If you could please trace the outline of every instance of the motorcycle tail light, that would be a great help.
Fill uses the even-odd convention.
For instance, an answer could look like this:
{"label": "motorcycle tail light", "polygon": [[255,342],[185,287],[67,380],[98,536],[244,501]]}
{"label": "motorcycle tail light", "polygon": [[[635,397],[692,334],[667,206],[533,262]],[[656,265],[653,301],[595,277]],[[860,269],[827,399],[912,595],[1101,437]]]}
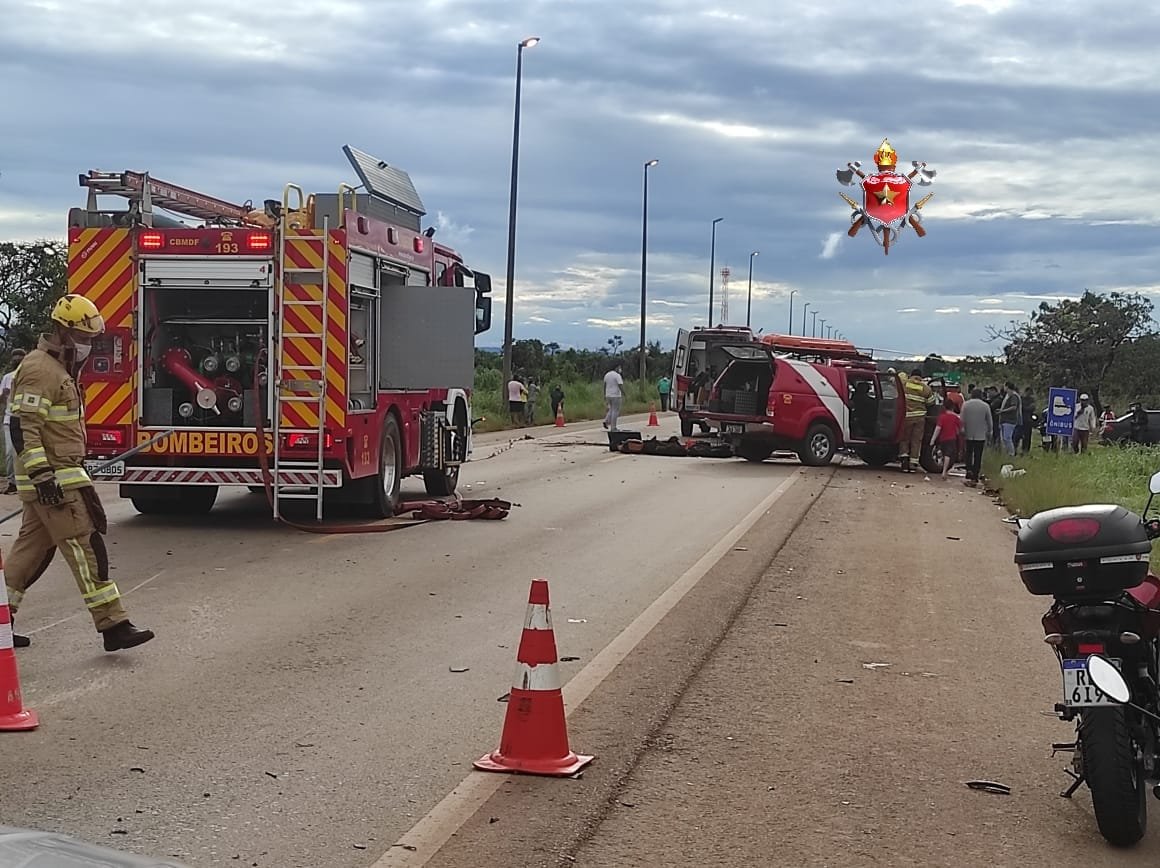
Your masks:
{"label": "motorcycle tail light", "polygon": [[1106,651],[1103,643],[1093,642],[1080,642],[1078,645],[1078,652],[1082,655],[1102,654]]}
{"label": "motorcycle tail light", "polygon": [[1070,518],[1056,521],[1048,526],[1047,532],[1053,541],[1060,543],[1078,543],[1088,541],[1098,534],[1101,526],[1099,520],[1088,518]]}
{"label": "motorcycle tail light", "polygon": [[1141,635],[1131,632],[1122,632],[1119,637],[1120,642],[1124,644],[1135,644],[1141,642]]}

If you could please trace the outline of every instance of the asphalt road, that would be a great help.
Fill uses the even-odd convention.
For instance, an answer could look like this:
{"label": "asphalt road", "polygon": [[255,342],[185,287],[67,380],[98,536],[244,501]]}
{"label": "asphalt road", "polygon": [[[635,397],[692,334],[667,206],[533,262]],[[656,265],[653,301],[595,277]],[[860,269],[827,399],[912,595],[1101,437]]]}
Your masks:
{"label": "asphalt road", "polygon": [[[59,561],[29,594],[18,620],[35,644],[18,652],[26,701],[42,715],[39,731],[2,736],[5,775],[0,823],[60,831],[132,851],[181,859],[192,865],[366,866],[465,776],[473,759],[496,746],[505,706],[495,700],[508,690],[531,577],[549,578],[559,651],[580,660],[562,665],[565,679],[578,670],[799,466],[621,456],[578,442],[604,440],[599,424],[537,431],[538,439],[513,443],[503,434],[477,438],[476,461],[465,468],[460,490],[469,495],[502,497],[521,504],[506,521],[430,524],[385,535],[313,536],[272,525],[262,496],[230,492],[207,518],[179,520],[140,517],[109,488],[110,551],[132,620],[156,630],[159,638],[140,649],[116,655],[103,654],[71,579]],[[0,545],[8,547],[17,527],[0,527]],[[667,417],[661,434],[673,433],[676,417]]]}
{"label": "asphalt road", "polygon": [[[609,721],[620,696],[664,675],[676,639],[694,613],[713,610],[705,595],[674,608],[657,643],[640,646],[574,727],[576,741],[604,747],[606,755],[580,782],[519,778],[493,797],[427,865],[431,868],[490,866],[614,868],[817,866],[980,868],[987,866],[1154,866],[1160,853],[1157,801],[1147,797],[1152,829],[1134,849],[1113,849],[1099,836],[1087,788],[1061,800],[1069,754],[1052,757],[1051,743],[1072,741],[1075,725],[1060,722],[1050,710],[1060,698],[1060,674],[1038,621],[1051,600],[1027,594],[1012,562],[1014,538],[991,499],[977,490],[856,466],[835,470],[816,500],[748,588],[719,640],[678,686],[676,703],[656,702],[651,718],[638,727]],[[785,531],[770,516],[740,542],[749,547]],[[965,784],[979,778],[1008,784],[1010,796],[973,791]],[[621,756],[608,757],[610,726],[627,746]],[[823,474],[811,470],[794,489],[800,498]]]}

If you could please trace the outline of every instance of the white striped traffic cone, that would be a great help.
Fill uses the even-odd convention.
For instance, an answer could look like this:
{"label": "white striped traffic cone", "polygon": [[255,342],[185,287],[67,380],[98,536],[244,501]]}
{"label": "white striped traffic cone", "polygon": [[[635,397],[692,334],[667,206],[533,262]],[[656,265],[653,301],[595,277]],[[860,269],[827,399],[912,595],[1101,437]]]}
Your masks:
{"label": "white striped traffic cone", "polygon": [[23,708],[18,669],[14,650],[12,622],[3,571],[2,558],[0,558],[0,731],[21,731],[34,729],[40,724],[36,712]]}
{"label": "white striped traffic cone", "polygon": [[583,768],[595,757],[575,754],[569,747],[555,639],[551,620],[547,579],[534,579],[531,585],[526,618],[517,656],[516,674],[508,704],[499,749],[473,762],[475,769],[486,771],[568,777]]}

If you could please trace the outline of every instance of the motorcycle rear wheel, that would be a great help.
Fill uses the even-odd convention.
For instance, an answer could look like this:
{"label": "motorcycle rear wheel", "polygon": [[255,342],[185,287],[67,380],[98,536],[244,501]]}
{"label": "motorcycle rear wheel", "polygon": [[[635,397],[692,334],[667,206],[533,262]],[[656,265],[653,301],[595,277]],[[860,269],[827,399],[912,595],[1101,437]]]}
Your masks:
{"label": "motorcycle rear wheel", "polygon": [[1126,708],[1089,708],[1081,714],[1079,729],[1084,776],[1091,793],[1094,811],[1100,832],[1111,845],[1127,848],[1137,843],[1145,834],[1147,821],[1144,769],[1131,733]]}

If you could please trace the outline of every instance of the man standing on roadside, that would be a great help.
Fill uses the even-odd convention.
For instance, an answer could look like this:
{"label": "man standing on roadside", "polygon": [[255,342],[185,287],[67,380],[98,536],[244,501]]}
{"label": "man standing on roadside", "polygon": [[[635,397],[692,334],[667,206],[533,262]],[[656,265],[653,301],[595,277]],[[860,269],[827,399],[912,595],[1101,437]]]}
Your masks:
{"label": "man standing on roadside", "polygon": [[1013,382],[1007,381],[1001,392],[1002,398],[999,409],[999,420],[1003,447],[1009,456],[1016,456],[1016,450],[1014,439],[1016,430],[1022,421],[1022,403],[1018,392]]}
{"label": "man standing on roadside", "polygon": [[527,389],[527,396],[525,417],[527,425],[531,426],[535,424],[534,419],[536,403],[538,399],[540,389],[539,385],[533,378],[529,378]]}
{"label": "man standing on roadside", "polygon": [[970,393],[970,397],[963,405],[961,416],[964,437],[966,444],[966,486],[975,487],[980,479],[983,454],[987,443],[991,438],[993,421],[990,404],[985,400],[983,391],[976,388]]}
{"label": "man standing on roadside", "polygon": [[661,408],[662,412],[667,412],[669,407],[671,388],[671,380],[666,374],[659,379],[657,386],[660,397]]}
{"label": "man standing on roadside", "polygon": [[526,390],[516,374],[507,385],[510,418],[513,426],[518,426],[523,424],[526,404],[524,397]]}
{"label": "man standing on roadside", "polygon": [[1022,421],[1016,439],[1016,444],[1020,452],[1024,455],[1028,455],[1032,448],[1032,435],[1038,418],[1036,413],[1034,393],[1028,386],[1024,391],[1021,399],[1022,403]]}
{"label": "man standing on roadside", "polygon": [[551,404],[552,416],[554,420],[560,414],[560,410],[565,400],[565,394],[558,382],[552,388],[549,395]]}
{"label": "man standing on roadside", "polygon": [[623,381],[620,371],[622,362],[616,361],[604,377],[604,394],[607,411],[603,426],[610,431],[618,431],[617,425],[623,396]]}
{"label": "man standing on roadside", "polygon": [[1097,428],[1098,422],[1094,408],[1090,403],[1090,396],[1085,393],[1080,395],[1074,421],[1072,447],[1074,453],[1078,454],[1087,451],[1091,432]]}
{"label": "man standing on roadside", "polygon": [[1130,438],[1134,443],[1143,444],[1147,443],[1148,415],[1147,413],[1139,402],[1134,402],[1130,408]]}
{"label": "man standing on roadside", "polygon": [[905,381],[904,390],[906,401],[906,415],[900,447],[900,455],[903,472],[913,472],[911,465],[912,458],[918,463],[921,458],[925,425],[925,418],[929,407],[937,402],[933,390],[922,378],[922,371],[916,367]]}
{"label": "man standing on roadside", "polygon": [[17,490],[15,474],[15,452],[11,438],[10,427],[12,412],[12,388],[16,370],[26,355],[26,351],[20,348],[12,350],[10,370],[0,378],[0,400],[4,401],[5,408],[3,418],[4,442],[6,461],[6,468],[7,488],[1,493],[11,495],[16,494]]}

